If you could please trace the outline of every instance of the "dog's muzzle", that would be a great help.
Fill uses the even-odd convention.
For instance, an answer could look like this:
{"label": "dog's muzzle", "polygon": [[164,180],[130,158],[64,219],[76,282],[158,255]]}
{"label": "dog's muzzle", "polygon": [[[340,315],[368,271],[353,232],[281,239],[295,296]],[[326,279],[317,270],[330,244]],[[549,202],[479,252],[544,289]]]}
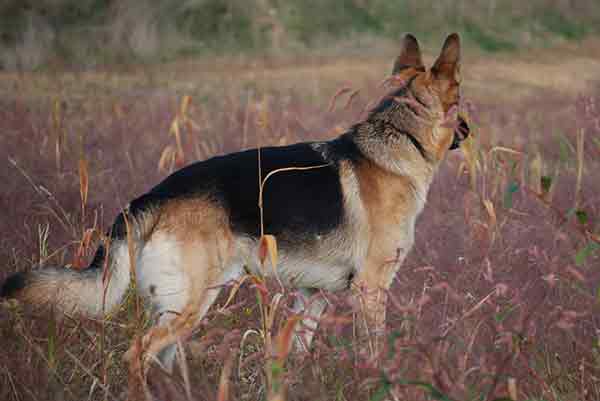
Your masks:
{"label": "dog's muzzle", "polygon": [[456,149],[460,147],[461,142],[465,140],[470,134],[470,129],[466,121],[462,117],[461,115],[458,115],[458,124],[454,131],[453,141],[450,147],[450,150]]}

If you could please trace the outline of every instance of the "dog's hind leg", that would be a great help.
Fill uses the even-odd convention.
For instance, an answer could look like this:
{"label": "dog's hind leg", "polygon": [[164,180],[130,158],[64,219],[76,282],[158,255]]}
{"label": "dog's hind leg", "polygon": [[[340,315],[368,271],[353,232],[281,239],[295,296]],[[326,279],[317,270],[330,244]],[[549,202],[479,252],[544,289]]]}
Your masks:
{"label": "dog's hind leg", "polygon": [[[172,232],[156,232],[147,242],[141,250],[137,262],[137,288],[139,292],[148,302],[152,315],[158,326],[167,326],[175,317],[180,315],[188,301],[189,293],[189,282],[186,278],[184,270],[184,256],[181,243]],[[160,361],[167,370],[171,370],[175,356],[174,347],[163,350],[159,356]]]}
{"label": "dog's hind leg", "polygon": [[327,305],[325,298],[315,289],[299,288],[297,297],[294,302],[292,309],[295,313],[303,313],[304,316],[296,327],[293,346],[296,352],[308,352],[316,330],[318,326],[320,318]]}
{"label": "dog's hind leg", "polygon": [[[172,262],[164,265],[159,275],[154,275],[154,281],[145,278],[144,285],[150,289],[151,303],[160,314],[159,325],[150,329],[135,352],[140,352],[146,362],[149,358],[158,357],[167,370],[172,370],[177,342],[184,342],[189,338],[216,298],[222,286],[230,280],[238,278],[241,274],[241,268],[231,264],[234,249],[233,238],[226,221],[218,211],[208,207],[203,210],[200,204],[193,209],[194,215],[190,216],[183,207],[171,212],[173,217],[166,216],[163,222],[165,235],[173,239],[173,249],[168,249],[165,253],[172,256]],[[165,242],[162,238],[159,242],[165,248]],[[151,291],[155,284],[153,298]]]}
{"label": "dog's hind leg", "polygon": [[209,250],[208,244],[190,243],[185,245],[183,260],[185,280],[188,280],[187,296],[184,303],[179,311],[172,311],[164,313],[159,325],[151,329],[144,337],[142,342],[146,357],[158,356],[161,362],[167,370],[171,370],[175,359],[177,342],[185,342],[191,335],[218,295],[222,286],[229,280],[236,278],[235,269],[225,269],[214,256],[213,250]]}

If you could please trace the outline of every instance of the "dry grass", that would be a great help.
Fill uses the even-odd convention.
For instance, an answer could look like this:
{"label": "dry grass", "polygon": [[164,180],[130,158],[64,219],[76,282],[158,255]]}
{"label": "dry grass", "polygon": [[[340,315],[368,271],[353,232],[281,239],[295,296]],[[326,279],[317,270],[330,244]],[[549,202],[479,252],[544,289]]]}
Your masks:
{"label": "dry grass", "polygon": [[[180,350],[186,362],[173,378],[153,368],[149,373],[150,390],[168,400],[253,400],[288,396],[288,400],[370,400],[393,399],[483,400],[506,399],[555,401],[600,399],[600,250],[600,193],[599,86],[598,45],[592,41],[579,48],[566,48],[534,56],[467,60],[463,72],[475,138],[464,152],[452,152],[434,183],[424,212],[418,223],[416,245],[398,275],[390,294],[388,348],[376,359],[363,353],[353,334],[353,311],[347,293],[328,294],[330,307],[318,331],[312,353],[288,356],[290,326],[296,323],[288,308],[294,292],[253,278],[245,281],[230,300],[226,293],[209,315],[193,343]],[[15,271],[46,264],[82,266],[98,238],[121,207],[181,164],[246,147],[333,137],[358,116],[389,67],[387,60],[346,60],[299,64],[229,63],[188,62],[128,72],[2,75],[0,110],[0,180],[3,184],[0,254],[4,263],[0,279]],[[121,400],[127,395],[126,368],[121,358],[133,337],[142,331],[148,317],[137,313],[135,297],[130,296],[119,312],[102,322],[25,315],[20,306],[6,302],[0,310],[0,400]],[[347,108],[342,107],[351,93],[341,95],[333,112],[326,111],[336,90],[346,86],[361,90]],[[144,399],[141,390],[128,396]]]}

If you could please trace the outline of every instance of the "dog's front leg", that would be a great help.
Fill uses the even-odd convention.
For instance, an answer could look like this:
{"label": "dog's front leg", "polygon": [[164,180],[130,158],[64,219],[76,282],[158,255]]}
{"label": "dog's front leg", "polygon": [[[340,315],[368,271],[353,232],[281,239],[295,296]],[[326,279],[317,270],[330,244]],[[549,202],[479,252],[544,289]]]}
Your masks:
{"label": "dog's front leg", "polygon": [[383,350],[385,335],[387,292],[390,287],[400,261],[396,259],[388,261],[380,260],[369,260],[365,265],[357,274],[351,286],[356,295],[355,299],[357,300],[359,312],[356,317],[356,327],[360,337],[367,340],[369,349],[371,355],[376,355]]}

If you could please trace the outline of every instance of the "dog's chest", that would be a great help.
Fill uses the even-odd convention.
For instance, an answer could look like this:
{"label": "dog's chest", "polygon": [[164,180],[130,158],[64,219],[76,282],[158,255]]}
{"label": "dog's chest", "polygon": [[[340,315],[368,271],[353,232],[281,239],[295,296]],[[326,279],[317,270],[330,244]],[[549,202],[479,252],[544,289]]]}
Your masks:
{"label": "dog's chest", "polygon": [[359,184],[360,198],[364,215],[364,220],[368,228],[369,245],[378,249],[382,252],[392,253],[386,257],[392,257],[396,249],[406,249],[411,247],[414,236],[414,224],[417,216],[423,208],[425,195],[421,195],[416,189],[415,182],[420,178],[397,175],[382,169],[372,163],[364,163],[356,168],[356,173]]}

